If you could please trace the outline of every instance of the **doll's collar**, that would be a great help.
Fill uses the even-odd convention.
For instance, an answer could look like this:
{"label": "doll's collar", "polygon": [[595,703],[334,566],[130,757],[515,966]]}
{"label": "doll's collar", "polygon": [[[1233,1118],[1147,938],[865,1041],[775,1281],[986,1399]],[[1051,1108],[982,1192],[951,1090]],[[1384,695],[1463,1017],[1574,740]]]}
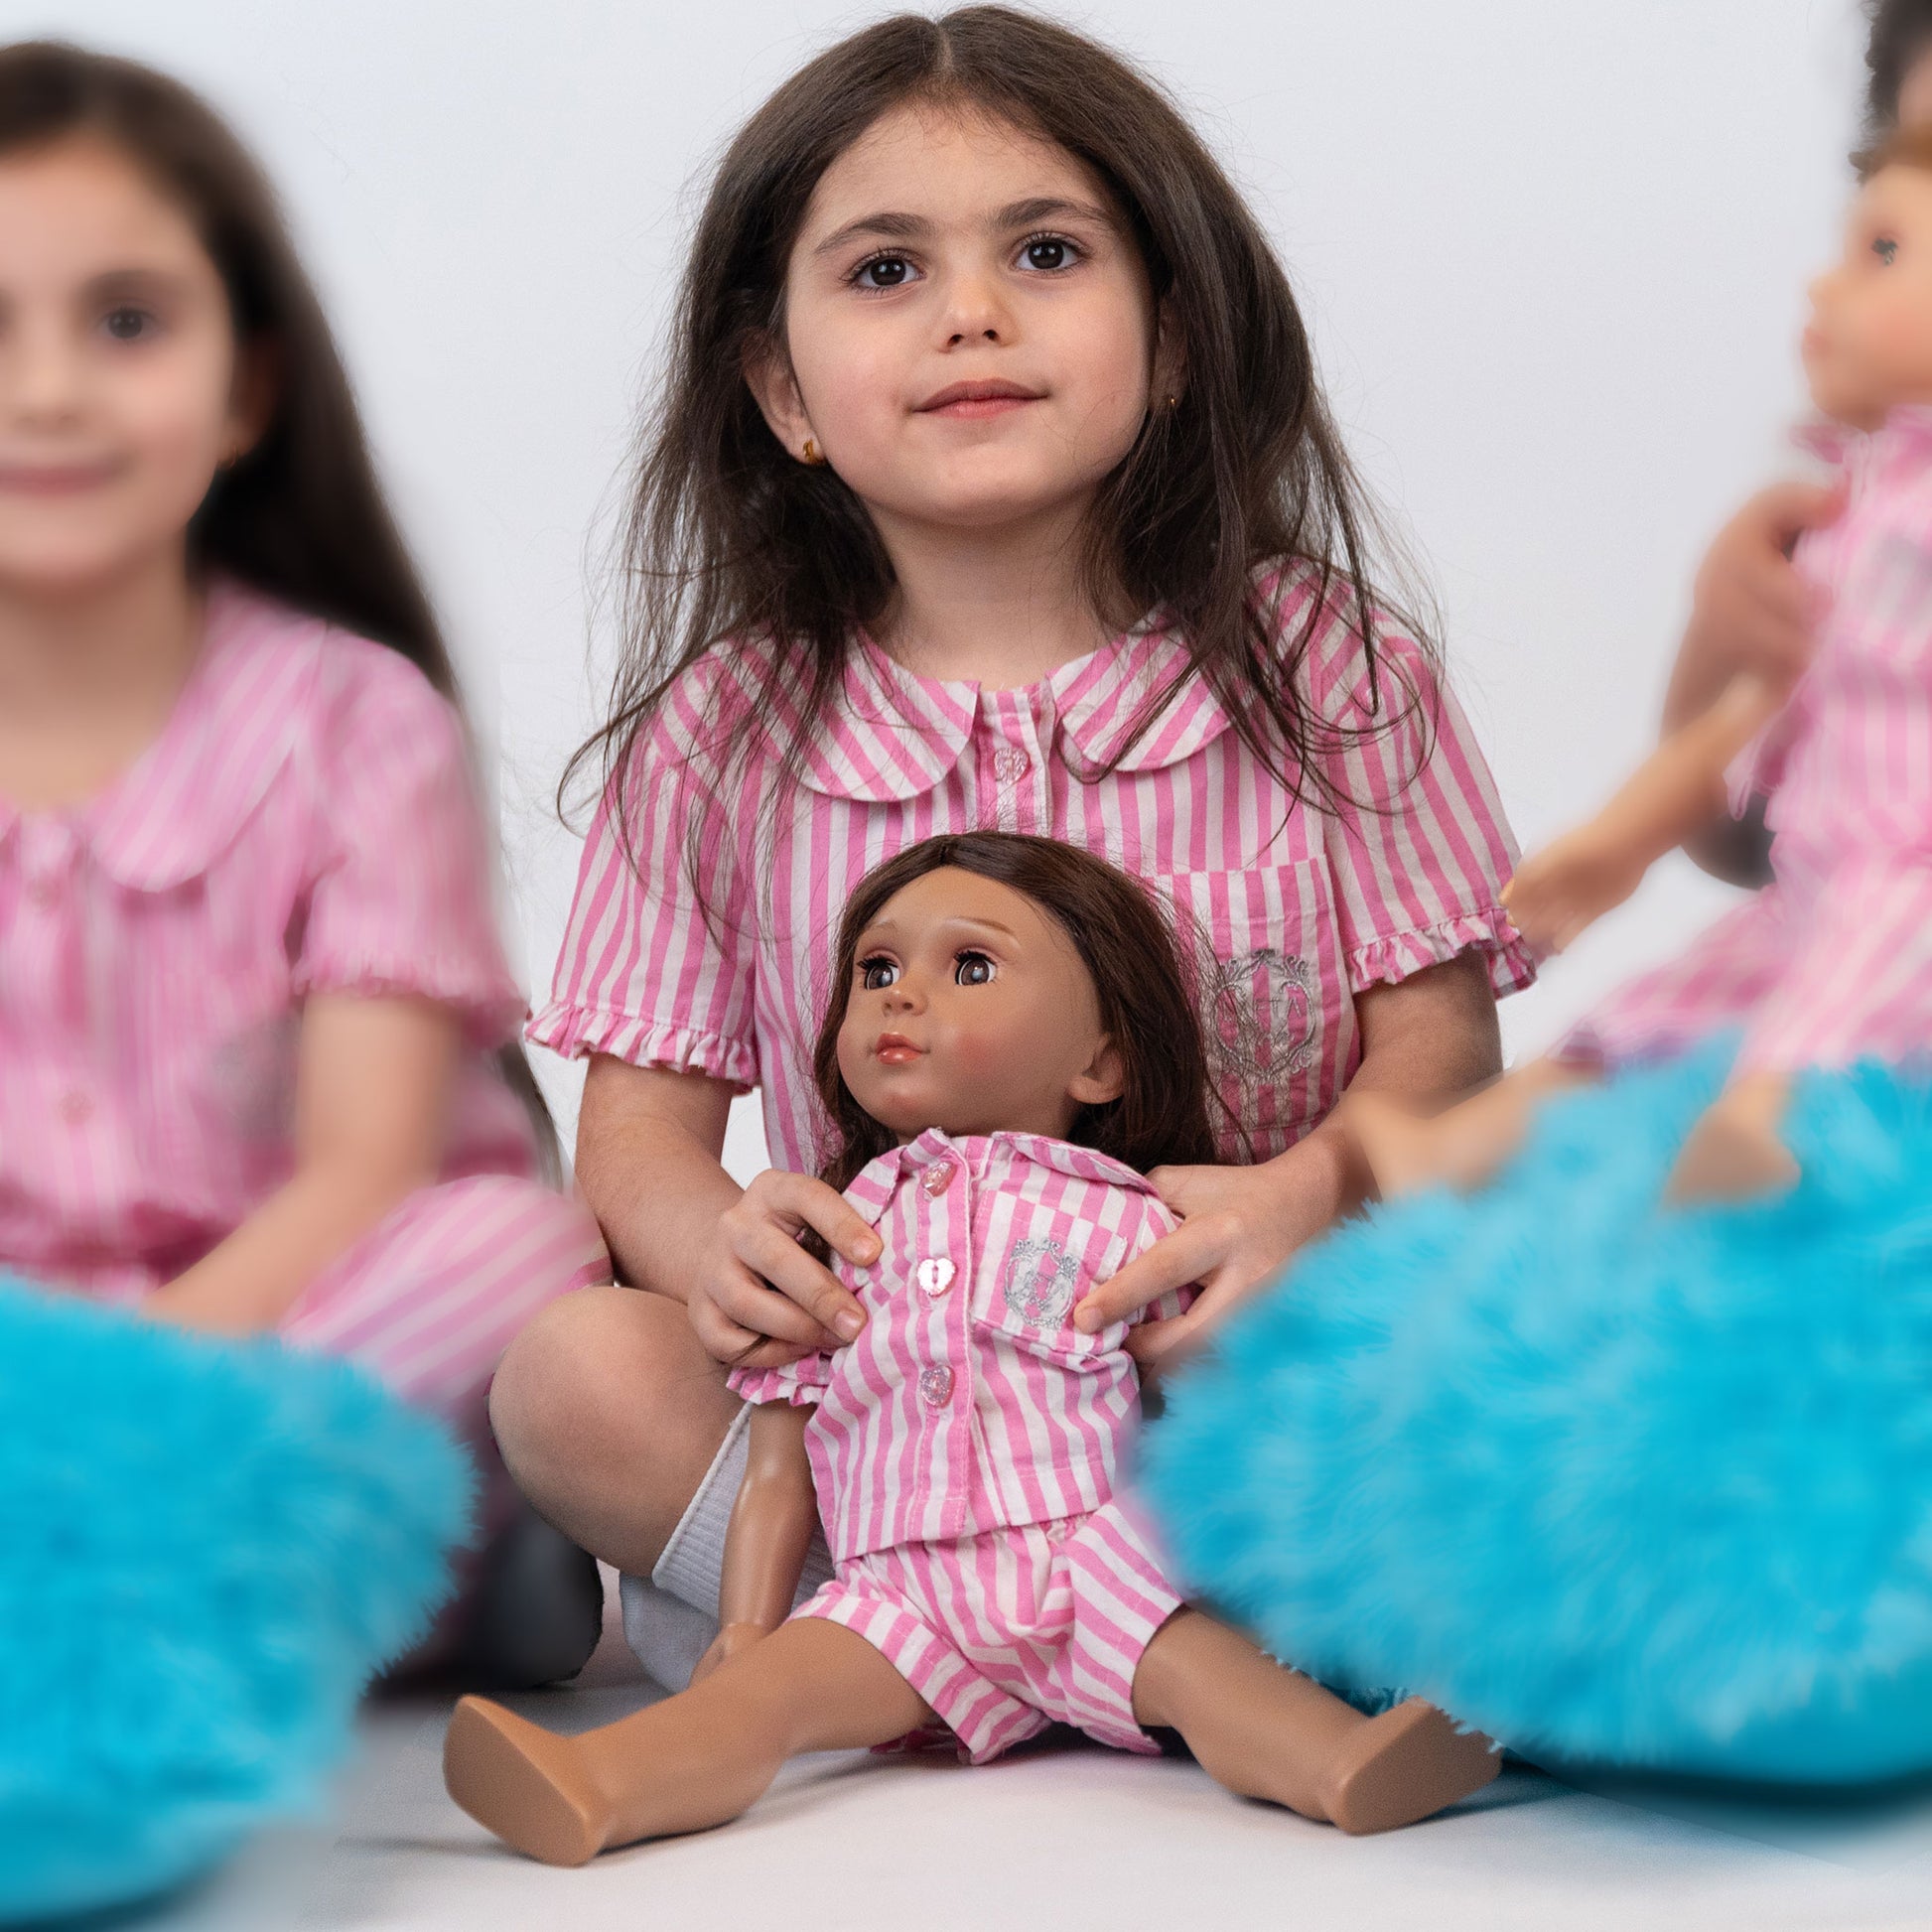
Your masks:
{"label": "doll's collar", "polygon": [[868,1223],[876,1225],[901,1184],[948,1161],[972,1168],[985,1149],[1002,1147],[1021,1159],[1076,1178],[1125,1187],[1151,1195],[1156,1191],[1146,1177],[1122,1163],[1095,1150],[1046,1137],[1021,1133],[1000,1133],[985,1137],[950,1137],[937,1129],[928,1129],[904,1146],[889,1150],[870,1163],[847,1188],[845,1197]]}

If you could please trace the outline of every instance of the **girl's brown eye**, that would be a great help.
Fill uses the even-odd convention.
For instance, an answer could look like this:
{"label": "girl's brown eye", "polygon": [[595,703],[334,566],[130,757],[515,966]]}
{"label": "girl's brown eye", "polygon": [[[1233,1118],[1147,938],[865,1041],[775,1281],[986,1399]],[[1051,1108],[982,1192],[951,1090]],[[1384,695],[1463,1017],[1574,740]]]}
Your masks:
{"label": "girl's brown eye", "polygon": [[103,318],[103,325],[108,335],[116,341],[125,343],[138,341],[150,333],[155,325],[155,318],[144,310],[124,305],[111,311]]}
{"label": "girl's brown eye", "polygon": [[897,982],[899,970],[896,962],[883,957],[873,957],[860,963],[861,984],[865,990],[882,990]]}
{"label": "girl's brown eye", "polygon": [[995,976],[994,962],[981,952],[964,951],[956,955],[955,974],[956,983],[962,986],[979,986],[991,983]]}
{"label": "girl's brown eye", "polygon": [[1872,251],[1882,265],[1889,266],[1895,261],[1898,250],[1898,242],[1892,237],[1879,237],[1872,242]]}

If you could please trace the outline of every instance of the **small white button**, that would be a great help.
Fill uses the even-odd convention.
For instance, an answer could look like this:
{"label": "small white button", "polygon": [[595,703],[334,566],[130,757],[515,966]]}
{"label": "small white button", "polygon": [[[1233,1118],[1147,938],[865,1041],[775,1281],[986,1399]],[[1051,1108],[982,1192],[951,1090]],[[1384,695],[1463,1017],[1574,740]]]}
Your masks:
{"label": "small white button", "polygon": [[916,1270],[917,1283],[927,1296],[934,1298],[944,1295],[954,1279],[955,1269],[951,1260],[943,1257],[930,1257],[920,1261]]}
{"label": "small white button", "polygon": [[91,1101],[87,1095],[76,1090],[70,1090],[60,1098],[58,1106],[59,1117],[66,1123],[71,1126],[81,1125],[90,1117],[93,1110]]}
{"label": "small white button", "polygon": [[935,1366],[923,1369],[918,1379],[918,1388],[921,1399],[931,1408],[943,1407],[949,1402],[953,1388],[954,1378],[952,1368],[945,1366]]}

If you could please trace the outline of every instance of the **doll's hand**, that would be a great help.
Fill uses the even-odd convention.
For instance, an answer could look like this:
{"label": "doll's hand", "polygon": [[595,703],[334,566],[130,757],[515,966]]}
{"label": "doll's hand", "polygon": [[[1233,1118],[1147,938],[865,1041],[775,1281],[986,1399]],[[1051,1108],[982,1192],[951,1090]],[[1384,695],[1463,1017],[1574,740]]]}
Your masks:
{"label": "doll's hand", "polygon": [[1346,1204],[1346,1163],[1341,1142],[1321,1129],[1276,1160],[1257,1167],[1182,1167],[1155,1169],[1148,1177],[1183,1223],[1087,1296],[1074,1310],[1074,1326],[1087,1333],[1134,1314],[1169,1292],[1197,1282],[1203,1291],[1183,1316],[1141,1324],[1130,1334],[1126,1347],[1145,1366],[1163,1362],[1189,1348],[1276,1272],[1295,1251],[1327,1228]]}
{"label": "doll's hand", "polygon": [[763,1368],[783,1365],[815,1351],[839,1348],[862,1331],[867,1316],[860,1305],[830,1271],[799,1246],[800,1233],[812,1228],[851,1265],[862,1270],[878,1260],[882,1245],[876,1233],[835,1189],[813,1176],[771,1169],[756,1176],[737,1201],[722,1214],[687,1300],[688,1311],[701,1343],[714,1359],[740,1367]]}
{"label": "doll's hand", "polygon": [[206,1290],[192,1276],[164,1285],[144,1298],[137,1309],[144,1317],[189,1330],[228,1336],[241,1336],[255,1332],[266,1324],[251,1311],[235,1307],[232,1295]]}
{"label": "doll's hand", "polygon": [[694,1687],[722,1665],[761,1641],[768,1633],[760,1624],[748,1622],[736,1622],[724,1626],[694,1668],[689,1684]]}
{"label": "doll's hand", "polygon": [[1642,882],[1646,868],[1639,850],[1598,821],[1569,833],[1524,863],[1502,894],[1502,900],[1524,941],[1541,952],[1562,952],[1598,918],[1626,900]]}

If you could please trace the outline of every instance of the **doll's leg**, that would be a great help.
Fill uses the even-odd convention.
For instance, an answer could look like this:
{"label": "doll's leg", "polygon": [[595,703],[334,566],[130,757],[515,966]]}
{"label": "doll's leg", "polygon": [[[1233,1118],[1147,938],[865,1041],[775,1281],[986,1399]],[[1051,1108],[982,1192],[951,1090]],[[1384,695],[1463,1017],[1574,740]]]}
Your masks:
{"label": "doll's leg", "polygon": [[558,1736],[483,1699],[459,1703],[446,1736],[444,1763],[449,1792],[463,1809],[525,1855],[554,1864],[581,1865],[603,1850],[648,1838],[707,1829],[735,1819],[761,1795],[786,1759],[809,1750],[868,1747],[902,1736],[932,1717],[928,1706],[873,1645],[847,1627],[819,1618],[797,1618],[723,1665],[695,1687],[615,1724],[577,1736]]}
{"label": "doll's leg", "polygon": [[1417,1698],[1371,1720],[1308,1677],[1276,1664],[1244,1636],[1198,1611],[1182,1608],[1159,1631],[1142,1657],[1133,1685],[1133,1713],[1143,1725],[1175,1728],[1216,1781],[1240,1795],[1272,1801],[1352,1834],[1374,1833],[1419,1821],[1488,1784],[1500,1763],[1487,1737],[1458,1731],[1443,1713]]}
{"label": "doll's leg", "polygon": [[1667,1186],[1666,1199],[1679,1203],[1741,1200],[1790,1189],[1801,1178],[1799,1165],[1782,1138],[1781,1127],[1790,1098],[1790,1076],[1768,1070],[1745,1074],[1732,1082],[1700,1118],[1683,1146]]}
{"label": "doll's leg", "polygon": [[1536,1109],[1553,1094],[1587,1081],[1594,1076],[1583,1065],[1543,1058],[1505,1076],[1434,1117],[1419,1115],[1394,1096],[1372,1092],[1348,1095],[1336,1117],[1359,1155],[1381,1199],[1390,1199],[1440,1184],[1469,1190],[1489,1180],[1521,1146]]}

